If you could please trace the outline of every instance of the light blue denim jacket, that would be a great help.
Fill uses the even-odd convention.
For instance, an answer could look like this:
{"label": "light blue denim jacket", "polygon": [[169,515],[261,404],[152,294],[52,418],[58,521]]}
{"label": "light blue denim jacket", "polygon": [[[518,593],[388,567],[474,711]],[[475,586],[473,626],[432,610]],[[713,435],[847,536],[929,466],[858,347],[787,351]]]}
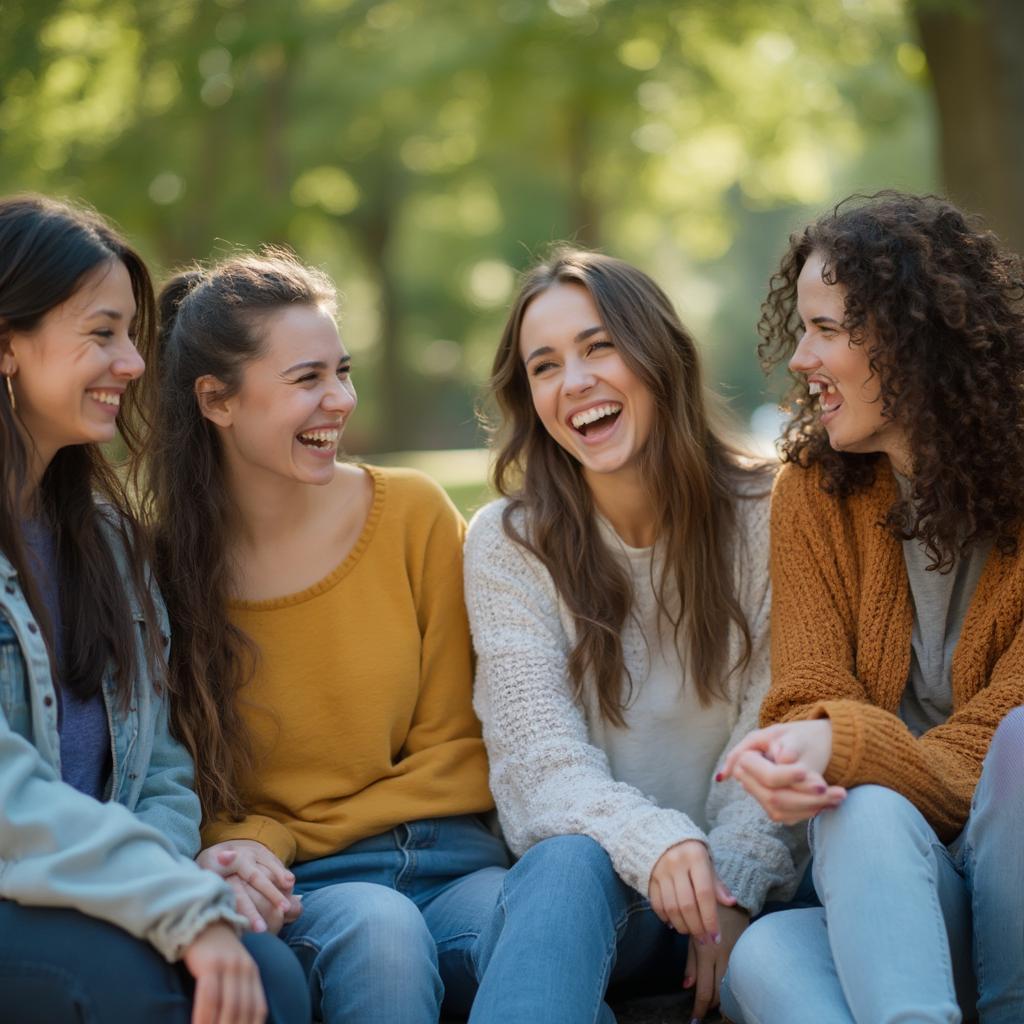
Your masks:
{"label": "light blue denim jacket", "polygon": [[[200,869],[192,859],[199,850],[200,805],[192,788],[193,768],[186,750],[169,735],[166,703],[151,679],[144,647],[145,620],[132,585],[125,583],[133,614],[139,670],[126,714],[116,699],[114,681],[108,671],[102,685],[111,737],[113,768],[105,804],[61,781],[58,704],[45,645],[10,561],[0,554],[0,897],[26,905],[68,907],[110,922],[151,943],[169,962],[179,959],[186,946],[212,921],[223,920],[241,928],[245,920],[235,913],[232,890],[213,873]],[[121,534],[111,526],[106,532],[117,559],[122,580],[130,580]],[[154,590],[164,648],[169,645],[166,613]]]}

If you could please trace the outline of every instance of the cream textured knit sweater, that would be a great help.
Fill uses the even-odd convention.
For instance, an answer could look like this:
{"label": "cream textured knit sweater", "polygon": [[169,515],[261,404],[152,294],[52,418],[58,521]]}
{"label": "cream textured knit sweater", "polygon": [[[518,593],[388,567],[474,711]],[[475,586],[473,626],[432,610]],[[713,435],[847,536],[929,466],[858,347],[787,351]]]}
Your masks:
{"label": "cream textured knit sweater", "polygon": [[[708,844],[717,871],[746,910],[758,912],[770,890],[774,898],[788,898],[797,883],[795,862],[802,859],[803,830],[789,830],[771,822],[755,801],[734,782],[719,784],[707,779],[706,834],[679,809],[658,806],[649,796],[611,775],[607,753],[597,745],[588,723],[597,721],[597,701],[585,691],[582,704],[573,700],[567,665],[576,631],[547,571],[535,557],[507,537],[502,526],[503,500],[482,508],[471,523],[465,551],[466,597],[477,656],[475,706],[482,723],[490,761],[490,782],[507,842],[518,856],[544,838],[566,834],[588,834],[607,851],[621,879],[646,896],[651,872],[663,852],[683,840],[698,839]],[[739,599],[751,629],[753,649],[749,664],[730,679],[731,734],[722,755],[757,724],[758,710],[769,683],[768,650],[768,499],[752,498],[738,501],[738,542],[734,562]],[[622,634],[625,662],[635,682],[644,685],[647,645],[635,623],[628,620]],[[679,771],[687,771],[686,735],[680,734],[678,746],[663,753]],[[740,650],[738,631],[730,634],[730,662]]]}

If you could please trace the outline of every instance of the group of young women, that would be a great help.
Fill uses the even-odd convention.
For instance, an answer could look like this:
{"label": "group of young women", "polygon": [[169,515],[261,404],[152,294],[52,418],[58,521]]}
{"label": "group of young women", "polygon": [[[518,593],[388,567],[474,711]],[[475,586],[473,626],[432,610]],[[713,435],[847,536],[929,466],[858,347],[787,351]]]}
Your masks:
{"label": "group of young women", "polygon": [[[141,258],[95,213],[34,196],[0,200],[0,576],[0,992],[14,1021],[427,1024],[443,1014],[477,1021],[614,1022],[608,993],[693,988],[695,1020],[719,1005],[733,1023],[1018,1021],[1024,1008],[1024,287],[1020,262],[944,200],[890,193],[848,201],[792,237],[763,309],[761,354],[768,366],[789,361],[792,412],[779,473],[730,441],[702,381],[697,348],[663,292],[641,271],[607,256],[564,248],[526,275],[494,358],[494,486],[501,496],[465,525],[442,491],[418,473],[338,461],[339,442],[357,402],[329,279],[285,251],[267,250],[178,275],[156,297]],[[128,471],[114,470],[100,447],[121,434]]]}

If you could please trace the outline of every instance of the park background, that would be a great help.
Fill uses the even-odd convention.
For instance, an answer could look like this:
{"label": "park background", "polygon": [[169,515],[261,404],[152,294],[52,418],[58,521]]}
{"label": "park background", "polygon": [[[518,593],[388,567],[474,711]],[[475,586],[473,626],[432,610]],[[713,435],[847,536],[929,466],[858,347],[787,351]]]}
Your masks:
{"label": "park background", "polygon": [[[943,192],[984,216],[1011,246],[1024,250],[1024,5],[1014,0],[209,0],[0,0],[0,193],[30,189],[85,200],[116,221],[149,260],[158,280],[179,265],[263,243],[285,244],[332,275],[342,293],[341,330],[352,356],[360,406],[346,433],[346,450],[416,464],[437,476],[466,511],[483,499],[486,462],[475,408],[519,273],[555,239],[597,248],[639,264],[664,286],[704,350],[710,383],[727,396],[742,423],[776,397],[757,365],[755,328],[761,299],[789,232],[851,192],[889,187]],[[761,414],[761,434],[776,421]]]}

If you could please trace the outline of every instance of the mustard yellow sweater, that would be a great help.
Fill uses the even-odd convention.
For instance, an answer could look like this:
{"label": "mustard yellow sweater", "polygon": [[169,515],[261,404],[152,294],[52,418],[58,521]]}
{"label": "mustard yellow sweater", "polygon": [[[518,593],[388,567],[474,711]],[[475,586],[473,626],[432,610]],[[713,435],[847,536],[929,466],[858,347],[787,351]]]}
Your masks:
{"label": "mustard yellow sweater", "polygon": [[1012,558],[992,550],[970,604],[952,662],[953,712],[948,721],[915,738],[897,715],[910,669],[913,607],[901,544],[880,522],[897,497],[897,485],[886,460],[881,460],[873,487],[842,500],[822,493],[820,469],[787,465],[777,479],[772,506],[772,685],[760,712],[763,725],[786,720],[828,717],[833,725],[833,754],[826,773],[828,782],[848,787],[875,782],[899,792],[913,802],[946,842],[962,830],[994,729],[1009,710],[1024,700],[1024,536]]}
{"label": "mustard yellow sweater", "polygon": [[257,768],[242,786],[250,812],[241,822],[213,821],[203,829],[204,845],[240,837],[260,841],[287,863],[322,857],[409,820],[485,811],[493,806],[487,783],[487,764],[479,726],[472,709],[471,648],[462,590],[463,520],[438,486],[414,471],[365,467],[374,480],[374,497],[368,520],[352,552],[329,575],[305,591],[273,600],[236,603],[230,617],[260,648],[256,675],[243,694],[246,721],[256,744]]}

